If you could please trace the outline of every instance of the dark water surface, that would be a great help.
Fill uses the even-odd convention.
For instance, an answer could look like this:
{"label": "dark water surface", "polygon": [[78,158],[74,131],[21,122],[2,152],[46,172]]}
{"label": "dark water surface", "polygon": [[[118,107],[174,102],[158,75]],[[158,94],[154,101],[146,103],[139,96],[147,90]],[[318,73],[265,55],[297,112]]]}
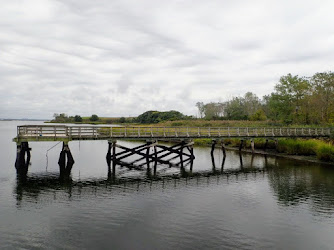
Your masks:
{"label": "dark water surface", "polygon": [[[11,141],[16,132],[16,126],[27,122],[3,122],[0,126],[0,249],[182,249],[334,249],[334,168],[272,157],[252,156],[248,154],[242,155],[242,165],[239,156],[236,152],[227,152],[227,157],[222,170],[223,155],[219,150],[215,150],[215,166],[212,165],[209,148],[194,148],[195,158],[192,174],[188,166],[183,169],[159,165],[156,178],[145,167],[142,171],[132,170],[118,166],[116,170],[116,179],[113,183],[106,180],[108,172],[105,157],[107,150],[107,141],[70,142],[70,147],[75,160],[71,182],[61,182],[58,177],[59,169],[57,162],[61,148],[61,144],[46,152],[58,142],[33,142],[29,144],[32,149],[31,164],[26,182],[17,181],[14,165],[17,146]],[[141,144],[139,142],[118,141],[122,145],[133,147]],[[40,122],[28,122],[35,125]]]}

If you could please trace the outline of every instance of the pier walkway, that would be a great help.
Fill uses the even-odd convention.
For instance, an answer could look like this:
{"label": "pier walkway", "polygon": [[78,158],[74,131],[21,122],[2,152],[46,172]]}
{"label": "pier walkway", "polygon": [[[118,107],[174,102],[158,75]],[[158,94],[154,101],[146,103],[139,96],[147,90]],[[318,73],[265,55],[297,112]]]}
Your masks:
{"label": "pier walkway", "polygon": [[[243,147],[245,140],[251,140],[251,147],[254,154],[255,142],[254,138],[266,138],[264,150],[266,150],[269,139],[274,140],[276,148],[278,144],[277,138],[306,138],[329,137],[333,134],[332,128],[256,128],[224,127],[217,128],[209,127],[139,127],[84,126],[48,125],[26,125],[17,127],[17,136],[13,139],[17,144],[17,155],[15,165],[18,175],[26,177],[30,163],[31,156],[30,151],[29,142],[34,141],[62,141],[63,143],[58,162],[60,171],[60,176],[69,177],[74,163],[74,159],[70,151],[69,142],[76,140],[104,140],[108,141],[108,145],[106,157],[108,168],[108,176],[115,176],[116,168],[116,164],[131,168],[140,169],[146,166],[148,170],[151,163],[154,163],[154,173],[156,172],[157,164],[163,164],[171,166],[179,166],[182,170],[189,164],[192,171],[193,161],[195,158],[193,150],[193,140],[199,138],[212,140],[211,153],[212,158],[217,142],[220,142],[221,148],[225,159],[226,156],[224,139],[231,138],[240,138],[239,152]],[[117,143],[117,140],[143,140],[147,142],[133,148],[126,147]],[[159,141],[174,141],[174,145],[171,146],[160,144]],[[132,156],[137,156],[137,159],[133,159]]]}
{"label": "pier walkway", "polygon": [[253,138],[257,137],[264,138],[293,137],[329,137],[332,132],[330,128],[284,128],[274,127],[270,128],[236,127],[129,127],[87,126],[46,125],[26,125],[17,127],[17,137],[13,140],[17,142],[28,141],[60,141],[83,140],[106,140],[129,139],[153,139],[157,140],[170,139],[186,139],[207,138],[211,139],[230,138]]}

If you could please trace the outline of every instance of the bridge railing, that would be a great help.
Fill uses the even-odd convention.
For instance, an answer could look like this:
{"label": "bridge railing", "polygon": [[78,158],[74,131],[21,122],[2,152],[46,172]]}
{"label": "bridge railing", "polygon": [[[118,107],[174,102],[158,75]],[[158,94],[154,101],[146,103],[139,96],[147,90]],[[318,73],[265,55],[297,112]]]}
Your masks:
{"label": "bridge railing", "polygon": [[270,128],[229,127],[118,127],[96,126],[76,126],[54,125],[25,125],[17,127],[17,134],[19,138],[46,137],[59,138],[80,139],[119,138],[145,138],[149,137],[164,138],[183,138],[187,137],[194,138],[208,138],[231,137],[306,137],[327,136],[331,135],[331,128],[280,128],[276,127]]}

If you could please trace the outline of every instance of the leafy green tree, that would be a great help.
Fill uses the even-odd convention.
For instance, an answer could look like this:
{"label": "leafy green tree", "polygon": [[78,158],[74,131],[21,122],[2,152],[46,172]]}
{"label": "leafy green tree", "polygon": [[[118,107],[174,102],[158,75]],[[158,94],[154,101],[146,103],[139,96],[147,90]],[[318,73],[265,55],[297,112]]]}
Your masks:
{"label": "leafy green tree", "polygon": [[198,107],[199,117],[202,118],[203,118],[205,113],[205,109],[204,104],[203,102],[197,102],[196,105],[197,109]]}
{"label": "leafy green tree", "polygon": [[251,120],[254,121],[265,121],[267,118],[267,116],[266,116],[264,111],[261,109],[258,110],[248,118]]}
{"label": "leafy green tree", "polygon": [[299,75],[293,76],[290,74],[281,77],[278,84],[276,84],[275,88],[275,92],[271,94],[270,99],[268,103],[270,107],[272,113],[279,115],[276,117],[286,123],[299,122],[305,122],[306,117],[307,117],[306,113],[308,112],[307,106],[305,100],[310,93],[311,87],[309,81],[305,78],[297,76]]}
{"label": "leafy green tree", "polygon": [[244,103],[244,99],[241,97],[233,97],[232,100],[231,100],[226,103],[225,114],[228,119],[235,120],[247,120],[247,115]]}
{"label": "leafy green tree", "polygon": [[251,92],[247,92],[244,96],[243,101],[243,105],[245,109],[245,112],[248,117],[250,117],[254,114],[260,109],[261,105],[260,99],[255,94]]}
{"label": "leafy green tree", "polygon": [[157,123],[161,121],[169,121],[185,119],[186,117],[181,113],[177,111],[172,110],[172,111],[163,112],[155,111],[147,111],[140,115],[136,118],[136,121],[140,123]]}
{"label": "leafy green tree", "polygon": [[64,113],[59,113],[61,114],[56,113],[53,115],[55,119],[53,120],[56,122],[61,122],[59,123],[66,122],[70,122],[70,118]]}
{"label": "leafy green tree", "polygon": [[95,114],[94,114],[88,119],[91,121],[98,121],[99,119],[99,117]]}
{"label": "leafy green tree", "polygon": [[82,122],[83,119],[82,118],[80,115],[75,115],[74,120],[76,122]]}
{"label": "leafy green tree", "polygon": [[211,102],[209,103],[204,105],[203,108],[205,116],[205,119],[211,120],[212,119],[217,119],[223,116],[224,114],[224,106],[226,106],[222,103],[219,103]]}
{"label": "leafy green tree", "polygon": [[319,115],[320,113],[319,119],[324,122],[331,122],[334,118],[334,72],[326,72],[322,73],[317,73],[311,78],[311,82],[314,90],[314,93],[312,103]]}

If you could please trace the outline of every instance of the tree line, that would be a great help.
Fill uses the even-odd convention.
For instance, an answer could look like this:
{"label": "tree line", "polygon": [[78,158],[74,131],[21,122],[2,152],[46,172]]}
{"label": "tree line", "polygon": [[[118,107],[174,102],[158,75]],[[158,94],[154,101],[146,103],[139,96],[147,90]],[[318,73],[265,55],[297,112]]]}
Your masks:
{"label": "tree line", "polygon": [[147,111],[143,113],[137,117],[126,117],[114,118],[98,117],[95,113],[90,117],[81,117],[80,115],[70,116],[64,113],[59,113],[61,114],[55,113],[54,118],[51,122],[64,123],[82,123],[89,122],[110,123],[108,124],[117,123],[141,123],[145,124],[152,123],[157,123],[165,121],[170,121],[191,119],[195,117],[187,116],[175,110],[170,111],[163,111],[165,112],[157,111]]}
{"label": "tree line", "polygon": [[[68,114],[63,113],[57,114],[59,113],[56,113],[53,115],[54,119],[50,122],[65,123],[69,123],[74,122],[79,123],[84,121],[84,120],[80,115],[70,116],[66,115]],[[100,118],[95,114],[93,114],[86,120],[92,121],[90,122],[95,122],[99,121]]]}
{"label": "tree line", "polygon": [[289,74],[281,77],[275,86],[274,91],[270,95],[266,95],[260,98],[255,94],[251,92],[247,92],[244,96],[238,97],[234,97],[225,102],[213,102],[207,103],[199,102],[195,103],[198,110],[199,117],[210,120],[224,119],[229,120],[267,120],[280,121],[286,124],[298,123],[299,124],[326,124],[334,122],[334,72],[315,73],[312,77],[301,77]]}

